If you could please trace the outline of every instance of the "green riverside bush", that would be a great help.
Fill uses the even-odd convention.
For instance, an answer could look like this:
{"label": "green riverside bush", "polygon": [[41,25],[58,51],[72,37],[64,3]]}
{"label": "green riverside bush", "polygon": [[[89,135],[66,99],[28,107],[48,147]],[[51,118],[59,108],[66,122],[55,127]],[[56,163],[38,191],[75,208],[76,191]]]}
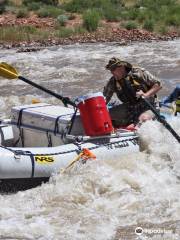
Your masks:
{"label": "green riverside bush", "polygon": [[6,5],[8,5],[9,1],[7,0],[1,0],[0,5],[0,14],[4,13],[6,10]]}
{"label": "green riverside bush", "polygon": [[167,34],[168,30],[168,28],[164,25],[158,27],[158,32],[163,35]]}
{"label": "green riverside bush", "polygon": [[31,3],[39,3],[44,4],[57,6],[59,2],[57,1],[59,0],[30,0],[32,1],[27,0],[23,0],[23,4],[27,6]]}
{"label": "green riverside bush", "polygon": [[29,14],[27,10],[27,9],[22,8],[21,10],[20,8],[16,14],[16,17],[19,18],[24,18],[29,16]]}
{"label": "green riverside bush", "polygon": [[96,12],[98,11],[94,9],[90,10],[90,9],[86,11],[83,15],[83,24],[86,29],[90,32],[95,31],[98,27],[100,19],[100,16],[98,12]]}
{"label": "green riverside bush", "polygon": [[100,11],[103,9],[107,9],[109,7],[113,7],[115,8],[121,6],[123,1],[119,0],[71,0],[64,4],[64,9],[71,12],[83,12],[84,10],[96,8],[97,9]]}
{"label": "green riverside bush", "polygon": [[31,11],[35,11],[39,10],[42,4],[39,2],[29,2],[27,6],[28,10]]}
{"label": "green riverside bush", "polygon": [[60,25],[61,26],[65,26],[68,20],[68,16],[64,15],[60,15],[57,17],[57,21]]}
{"label": "green riverside bush", "polygon": [[139,10],[135,8],[132,8],[128,10],[128,17],[131,21],[132,20],[138,19],[137,18],[139,14]]}
{"label": "green riverside bush", "polygon": [[22,29],[20,30],[29,34],[33,34],[37,32],[37,28],[33,26],[27,25],[23,25],[25,26],[19,26],[19,29]]}
{"label": "green riverside bush", "polygon": [[115,8],[116,7],[110,6],[106,8],[105,7],[102,11],[102,14],[105,18],[106,20],[111,21],[118,21],[120,18],[120,10]]}
{"label": "green riverside bush", "polygon": [[63,13],[63,10],[59,8],[52,6],[45,6],[47,7],[43,6],[45,7],[41,7],[37,13],[39,17],[51,17],[56,18]]}
{"label": "green riverside bush", "polygon": [[77,26],[76,28],[75,26],[74,33],[77,34],[83,34],[87,32],[87,30],[82,26]]}
{"label": "green riverside bush", "polygon": [[[28,17],[28,11],[32,11],[40,17],[52,17],[56,19],[55,29],[51,31],[48,29],[28,29],[14,28],[12,32],[12,37],[10,34],[12,29],[8,28],[1,28],[2,32],[1,33],[3,39],[16,39],[19,41],[25,39],[29,40],[32,39],[39,39],[48,38],[48,33],[52,38],[55,34],[59,37],[67,37],[71,35],[80,34],[89,31],[89,32],[96,31],[99,25],[100,19],[104,19],[108,21],[121,21],[119,24],[129,30],[139,28],[157,32],[165,35],[169,31],[174,30],[179,32],[180,20],[180,0],[127,0],[129,1],[121,0],[48,0],[0,0],[0,14],[2,14],[6,11],[16,14],[17,18]],[[63,28],[68,20],[76,18],[76,13],[80,13],[83,19],[83,25],[76,29],[69,29]],[[17,29],[17,38],[14,30],[14,29]],[[18,2],[23,4],[17,7]],[[22,35],[20,31],[24,31]]]}
{"label": "green riverside bush", "polygon": [[62,27],[56,32],[55,36],[59,38],[67,38],[71,36],[71,34],[72,36],[74,32],[73,31],[71,28]]}
{"label": "green riverside bush", "polygon": [[180,12],[179,15],[172,15],[168,16],[166,20],[166,24],[172,26],[180,26]]}
{"label": "green riverside bush", "polygon": [[137,23],[132,21],[130,21],[126,23],[125,22],[124,27],[128,30],[137,29]]}
{"label": "green riverside bush", "polygon": [[154,24],[155,26],[154,22],[155,21],[151,19],[147,20],[149,19],[145,20],[143,27],[143,29],[150,31],[153,31],[154,29]]}

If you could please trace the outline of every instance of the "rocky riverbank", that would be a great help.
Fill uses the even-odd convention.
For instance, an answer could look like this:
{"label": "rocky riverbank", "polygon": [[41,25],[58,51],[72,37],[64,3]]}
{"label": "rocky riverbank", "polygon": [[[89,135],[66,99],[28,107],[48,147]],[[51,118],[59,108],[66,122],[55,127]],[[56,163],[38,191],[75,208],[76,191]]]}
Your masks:
{"label": "rocky riverbank", "polygon": [[[31,38],[27,41],[0,41],[0,47],[9,49],[12,48],[19,48],[18,52],[19,51],[36,51],[42,48],[55,45],[59,45],[79,43],[85,43],[108,42],[115,42],[121,45],[126,45],[134,41],[151,41],[155,40],[157,41],[162,40],[160,41],[172,40],[179,37],[180,33],[176,31],[172,31],[162,35],[144,30],[140,29],[134,29],[128,30],[120,27],[119,23],[114,22],[102,22],[100,26],[97,31],[90,33],[88,32],[75,34],[71,36],[65,37],[52,37],[50,33],[48,38],[42,39],[35,39]],[[18,19],[12,14],[0,15],[0,28],[6,28],[10,26],[30,26],[47,31],[52,32],[56,25],[55,19],[49,18],[39,18],[36,16],[32,16],[28,18],[24,18]],[[75,18],[77,19],[69,20],[66,26],[67,29],[72,29],[81,25],[83,21],[77,17]]]}

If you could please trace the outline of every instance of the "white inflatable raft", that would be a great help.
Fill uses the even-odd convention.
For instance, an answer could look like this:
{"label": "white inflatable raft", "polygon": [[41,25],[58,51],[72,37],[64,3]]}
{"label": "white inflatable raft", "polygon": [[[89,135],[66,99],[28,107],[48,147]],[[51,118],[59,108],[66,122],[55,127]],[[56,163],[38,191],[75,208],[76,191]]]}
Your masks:
{"label": "white inflatable raft", "polygon": [[139,151],[138,138],[135,132],[119,129],[113,133],[97,136],[89,136],[85,135],[80,116],[78,112],[74,115],[74,109],[42,103],[29,105],[16,107],[12,108],[11,118],[3,121],[0,126],[0,138],[1,142],[0,151],[0,191],[14,191],[18,189],[26,189],[37,185],[43,181],[47,181],[52,174],[59,173],[61,169],[66,169],[69,164],[79,155],[84,148],[90,150],[96,157],[98,161],[105,158],[107,159],[114,157],[120,159],[122,155]]}

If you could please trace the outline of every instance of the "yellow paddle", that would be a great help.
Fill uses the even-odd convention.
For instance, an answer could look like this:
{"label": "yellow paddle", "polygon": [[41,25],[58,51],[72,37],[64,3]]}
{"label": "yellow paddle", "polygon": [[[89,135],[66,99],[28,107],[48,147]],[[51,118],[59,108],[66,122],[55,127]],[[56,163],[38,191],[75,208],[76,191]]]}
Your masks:
{"label": "yellow paddle", "polygon": [[0,76],[1,76],[8,79],[19,79],[41,90],[61,100],[66,107],[68,103],[70,105],[76,107],[75,103],[70,100],[69,98],[65,97],[62,96],[52,91],[33,82],[24,77],[20,76],[17,70],[12,66],[4,62],[1,62],[0,65]]}
{"label": "yellow paddle", "polygon": [[0,76],[4,77],[5,78],[12,79],[16,79],[20,76],[18,76],[18,71],[17,73],[16,69],[4,62],[3,61],[0,65]]}

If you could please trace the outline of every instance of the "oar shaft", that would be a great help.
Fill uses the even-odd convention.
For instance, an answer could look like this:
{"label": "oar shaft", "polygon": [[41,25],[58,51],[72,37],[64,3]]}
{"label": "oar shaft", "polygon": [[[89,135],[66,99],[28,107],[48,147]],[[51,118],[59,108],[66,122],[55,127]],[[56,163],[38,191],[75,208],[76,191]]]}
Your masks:
{"label": "oar shaft", "polygon": [[[19,79],[39,89],[57,98],[58,99],[62,100],[61,101],[65,100],[65,98],[58,94],[48,89],[33,82],[29,80],[28,79],[21,76],[18,76]],[[66,103],[75,107],[76,107],[75,103],[68,99],[66,99]]]}
{"label": "oar shaft", "polygon": [[170,125],[165,119],[160,116],[160,115],[153,106],[147,99],[143,98],[142,97],[143,101],[147,104],[145,105],[148,105],[151,110],[155,115],[156,116],[158,121],[162,123],[166,128],[166,129],[170,131],[172,135],[176,138],[176,139],[180,144],[180,137]]}

